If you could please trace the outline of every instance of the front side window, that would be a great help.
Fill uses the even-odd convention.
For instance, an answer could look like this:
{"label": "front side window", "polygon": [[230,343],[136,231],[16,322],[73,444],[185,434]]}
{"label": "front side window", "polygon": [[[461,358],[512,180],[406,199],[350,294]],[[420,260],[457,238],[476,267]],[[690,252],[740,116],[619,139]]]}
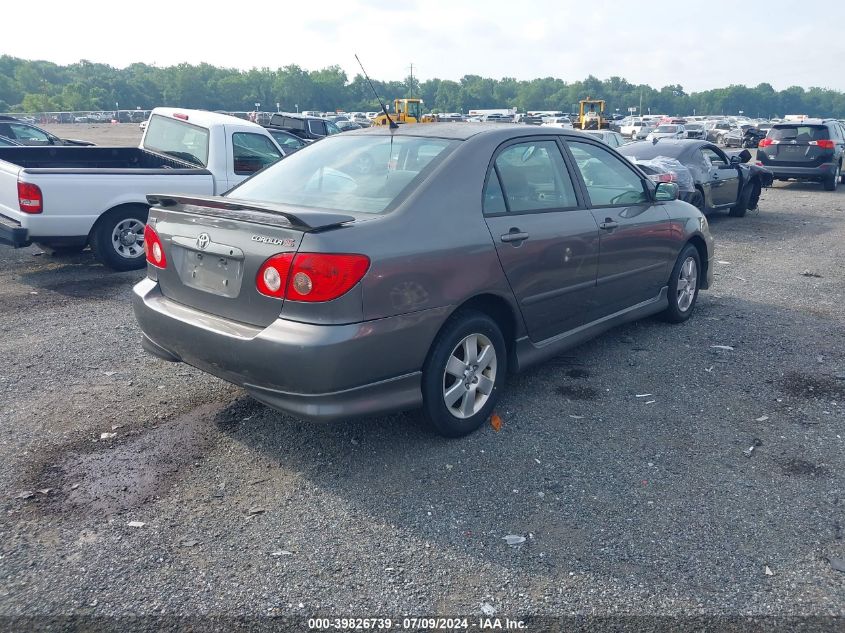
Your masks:
{"label": "front side window", "polygon": [[711,165],[724,166],[728,163],[727,157],[719,151],[714,148],[706,147],[701,148],[701,152],[704,157],[706,162]]}
{"label": "front side window", "polygon": [[491,176],[488,180],[488,186],[493,182],[500,182],[508,212],[514,213],[559,208],[575,207],[577,203],[574,188],[557,144],[553,141],[547,140],[514,144],[504,149],[495,160],[495,172],[498,176],[498,181]]}
{"label": "front side window", "polygon": [[340,133],[342,130],[338,126],[331,122],[326,121],[326,135],[332,135]]}
{"label": "front side window", "polygon": [[233,189],[227,195],[235,198],[314,208],[367,213],[382,213],[390,210],[392,203],[404,192],[422,182],[435,161],[458,142],[443,139],[404,137],[339,135],[322,140],[294,153]]}
{"label": "front side window", "polygon": [[624,161],[602,147],[577,141],[568,141],[568,145],[583,179],[593,206],[627,205],[647,202],[648,198],[641,179]]}
{"label": "front side window", "polygon": [[238,132],[232,135],[234,173],[238,175],[245,175],[254,173],[275,162],[281,158],[281,154],[268,138],[258,134]]}

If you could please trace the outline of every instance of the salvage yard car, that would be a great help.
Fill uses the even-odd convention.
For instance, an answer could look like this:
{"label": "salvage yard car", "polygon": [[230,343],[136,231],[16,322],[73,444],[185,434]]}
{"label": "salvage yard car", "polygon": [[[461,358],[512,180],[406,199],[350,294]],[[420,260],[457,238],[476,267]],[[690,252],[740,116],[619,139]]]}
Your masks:
{"label": "salvage yard car", "polygon": [[807,119],[800,123],[780,123],[773,126],[764,139],[760,141],[757,157],[760,164],[770,169],[778,180],[794,179],[821,182],[827,191],[835,191],[843,179],[842,168],[845,157],[845,130],[837,120]]}
{"label": "salvage yard car", "polygon": [[690,188],[689,197],[685,199],[705,214],[728,208],[732,217],[743,217],[749,209],[757,208],[761,190],[772,184],[772,174],[768,169],[748,164],[752,156],[748,150],[729,156],[715,145],[706,141],[687,139],[683,140],[661,139],[656,144],[649,141],[627,144],[618,150],[633,162],[650,161],[663,157],[675,160],[688,169],[692,177],[694,188]]}
{"label": "salvage yard car", "polygon": [[100,262],[116,270],[138,269],[145,265],[143,233],[149,207],[147,193],[168,191],[201,194],[222,193],[267,165],[281,158],[283,153],[271,136],[261,126],[228,116],[209,112],[168,108],[154,109],[139,147],[0,147],[0,244],[22,247],[34,242],[55,250],[80,250],[89,244]]}
{"label": "salvage yard car", "polygon": [[162,359],[187,363],[240,386],[260,402],[306,419],[330,420],[420,407],[438,433],[455,438],[473,431],[489,417],[509,371],[520,371],[623,322],[661,313],[670,322],[683,322],[693,314],[699,290],[712,283],[713,244],[706,219],[692,206],[677,200],[676,184],[653,184],[632,164],[604,144],[579,132],[528,125],[447,124],[349,131],[305,147],[220,197],[154,195],[145,235],[148,275],[133,288],[133,305],[146,351]]}

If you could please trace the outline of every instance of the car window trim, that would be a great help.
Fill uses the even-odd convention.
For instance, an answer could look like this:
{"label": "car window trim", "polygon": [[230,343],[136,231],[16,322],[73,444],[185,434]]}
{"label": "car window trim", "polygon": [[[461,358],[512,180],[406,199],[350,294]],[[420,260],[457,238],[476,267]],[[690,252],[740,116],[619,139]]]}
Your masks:
{"label": "car window trim", "polygon": [[[561,212],[567,212],[587,209],[583,195],[579,190],[577,182],[573,179],[572,168],[567,159],[567,155],[561,151],[561,144],[558,139],[557,135],[551,136],[531,136],[512,138],[500,144],[494,151],[488,164],[487,172],[481,192],[482,206],[482,216],[487,217],[518,216],[531,214]],[[499,173],[496,164],[496,159],[504,150],[513,145],[526,143],[532,141],[549,141],[557,145],[571,181],[576,198],[576,205],[572,206],[533,209],[516,211],[512,211]],[[484,196],[490,175],[495,170],[503,195],[506,211],[497,213],[484,213]]]}

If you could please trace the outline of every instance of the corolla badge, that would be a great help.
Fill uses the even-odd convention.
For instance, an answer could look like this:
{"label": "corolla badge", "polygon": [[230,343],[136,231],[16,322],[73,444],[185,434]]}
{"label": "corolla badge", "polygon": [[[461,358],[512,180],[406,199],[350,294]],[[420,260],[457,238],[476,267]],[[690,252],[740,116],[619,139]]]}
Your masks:
{"label": "corolla badge", "polygon": [[267,236],[258,235],[254,235],[251,237],[251,241],[272,245],[287,247],[293,247],[296,245],[296,241],[291,238],[275,238]]}
{"label": "corolla badge", "polygon": [[205,249],[209,245],[210,241],[210,237],[208,233],[202,233],[197,237],[196,244],[200,249]]}

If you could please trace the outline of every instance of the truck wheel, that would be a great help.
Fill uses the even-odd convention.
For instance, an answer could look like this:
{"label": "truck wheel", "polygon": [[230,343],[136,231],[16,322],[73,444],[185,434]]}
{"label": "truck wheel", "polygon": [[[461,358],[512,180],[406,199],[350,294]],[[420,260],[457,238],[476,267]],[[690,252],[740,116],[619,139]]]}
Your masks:
{"label": "truck wheel", "polygon": [[439,435],[452,438],[464,436],[475,430],[489,418],[498,397],[498,393],[504,382],[507,369],[507,354],[505,342],[498,324],[489,316],[480,312],[466,310],[453,315],[435,340],[423,368],[422,380],[423,408],[424,417]]}
{"label": "truck wheel", "polygon": [[744,217],[748,209],[752,190],[752,183],[747,183],[741,191],[736,205],[731,208],[729,214],[732,217]]}
{"label": "truck wheel", "polygon": [[148,214],[148,207],[141,205],[128,205],[109,211],[99,219],[93,230],[90,242],[95,256],[103,265],[118,271],[125,271],[143,268],[146,264],[143,240],[143,234]]}

